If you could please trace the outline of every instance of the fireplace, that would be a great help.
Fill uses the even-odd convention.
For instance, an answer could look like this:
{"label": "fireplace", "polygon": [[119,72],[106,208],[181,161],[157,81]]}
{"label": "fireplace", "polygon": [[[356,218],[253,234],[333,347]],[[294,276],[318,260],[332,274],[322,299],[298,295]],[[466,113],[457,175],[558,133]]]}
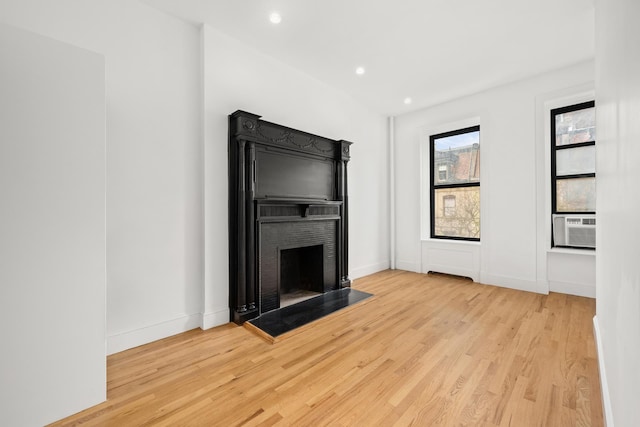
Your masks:
{"label": "fireplace", "polygon": [[237,111],[229,116],[229,177],[230,319],[239,324],[265,313],[313,296],[351,286],[348,271],[348,226],[347,167],[351,142],[335,141],[261,120],[259,116],[241,111]]}
{"label": "fireplace", "polygon": [[324,245],[315,245],[313,246],[296,247],[288,249],[279,248],[280,259],[279,282],[279,306],[284,307],[310,298],[318,295],[324,293],[324,285],[323,281],[324,275]]}
{"label": "fireplace", "polygon": [[312,214],[305,222],[292,218],[282,223],[273,217],[263,218],[259,221],[260,255],[258,263],[261,312],[266,312],[283,306],[282,297],[291,290],[302,290],[309,281],[314,284],[309,291],[322,293],[338,288],[338,260],[336,256],[336,244],[338,237],[337,217],[322,217],[314,218]]}

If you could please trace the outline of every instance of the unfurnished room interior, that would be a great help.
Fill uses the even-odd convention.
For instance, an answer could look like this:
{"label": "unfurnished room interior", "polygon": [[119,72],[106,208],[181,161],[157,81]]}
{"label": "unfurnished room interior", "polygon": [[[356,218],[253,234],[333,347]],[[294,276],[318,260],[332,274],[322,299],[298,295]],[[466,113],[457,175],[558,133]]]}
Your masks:
{"label": "unfurnished room interior", "polygon": [[0,424],[8,426],[563,426],[640,426],[640,167],[640,2],[633,0],[353,0],[349,1],[267,0],[5,0],[0,3],[0,311],[3,341],[0,356]]}

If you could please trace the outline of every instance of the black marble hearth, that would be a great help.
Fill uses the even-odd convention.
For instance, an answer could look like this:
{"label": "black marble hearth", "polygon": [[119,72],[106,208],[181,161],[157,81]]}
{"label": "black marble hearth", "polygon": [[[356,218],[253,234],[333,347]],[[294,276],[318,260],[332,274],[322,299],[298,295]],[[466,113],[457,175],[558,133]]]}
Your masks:
{"label": "black marble hearth", "polygon": [[272,338],[274,338],[326,316],[337,311],[364,300],[372,296],[371,294],[350,288],[344,288],[337,290],[331,291],[299,303],[289,306],[268,312],[255,319],[250,320],[249,323],[263,331]]}

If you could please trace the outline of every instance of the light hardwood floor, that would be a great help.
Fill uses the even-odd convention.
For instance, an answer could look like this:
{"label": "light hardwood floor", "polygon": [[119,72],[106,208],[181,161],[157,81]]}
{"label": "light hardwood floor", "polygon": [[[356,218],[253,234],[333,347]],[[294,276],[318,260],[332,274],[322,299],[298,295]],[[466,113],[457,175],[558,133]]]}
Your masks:
{"label": "light hardwood floor", "polygon": [[372,298],[313,323],[271,345],[244,328],[230,324],[205,331],[195,330],[110,356],[108,360],[108,401],[64,420],[55,425],[171,426],[182,425],[205,426],[263,425],[292,426],[434,426],[603,426],[597,363],[592,328],[595,300],[555,293],[547,296],[478,284],[445,275],[425,275],[399,271],[385,271],[355,281],[354,288],[376,294]]}

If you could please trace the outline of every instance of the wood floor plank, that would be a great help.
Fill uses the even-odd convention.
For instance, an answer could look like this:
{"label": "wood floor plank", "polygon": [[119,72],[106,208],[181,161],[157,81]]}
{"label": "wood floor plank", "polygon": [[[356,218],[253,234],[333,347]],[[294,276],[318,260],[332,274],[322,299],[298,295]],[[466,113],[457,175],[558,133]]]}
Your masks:
{"label": "wood floor plank", "polygon": [[143,425],[308,426],[478,425],[487,426],[603,426],[597,358],[591,327],[596,303],[591,299],[559,294],[541,295],[474,283],[454,276],[387,270],[355,281],[353,287],[375,295],[364,302],[319,320],[300,332],[289,334],[271,345],[242,327],[229,324],[205,331],[195,330],[110,356],[107,361],[108,401],[60,421],[55,426]]}

